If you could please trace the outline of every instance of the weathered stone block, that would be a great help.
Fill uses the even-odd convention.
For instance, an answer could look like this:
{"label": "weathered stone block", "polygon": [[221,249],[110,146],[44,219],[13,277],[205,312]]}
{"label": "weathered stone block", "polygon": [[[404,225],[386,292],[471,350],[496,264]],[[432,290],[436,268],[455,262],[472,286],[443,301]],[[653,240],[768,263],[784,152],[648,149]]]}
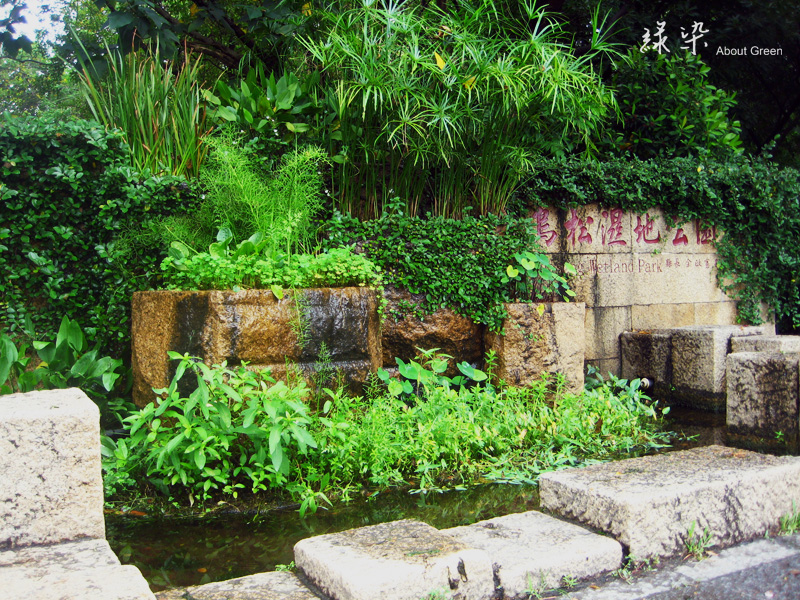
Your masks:
{"label": "weathered stone block", "polygon": [[99,442],[99,409],[80,389],[66,389],[0,396],[0,510],[0,548],[54,543],[82,538],[104,538],[103,491]]}
{"label": "weathered stone block", "polygon": [[649,378],[653,383],[653,394],[660,396],[668,395],[672,381],[672,353],[671,332],[667,330],[624,332],[620,335],[621,369],[622,377],[627,379],[642,378]]}
{"label": "weathered stone block", "polygon": [[619,543],[610,538],[595,534],[586,529],[538,512],[517,513],[461,527],[441,531],[452,536],[470,546],[484,550],[494,560],[496,573],[505,598],[522,597],[536,590],[540,591],[561,586],[564,577],[585,578],[618,568],[622,558],[622,549]]}
{"label": "weathered stone block", "polygon": [[781,432],[786,443],[793,447],[797,446],[800,423],[798,384],[798,366],[800,362],[800,353],[737,352],[727,356],[727,424],[731,434],[760,437],[773,441],[777,432]]}
{"label": "weathered stone block", "polygon": [[386,318],[383,323],[381,332],[382,362],[385,367],[397,368],[396,357],[406,361],[416,358],[419,348],[426,350],[438,347],[442,353],[452,356],[447,375],[457,374],[456,364],[463,361],[480,366],[483,362],[483,352],[482,341],[484,326],[474,323],[471,319],[462,316],[447,308],[440,308],[430,314],[415,314],[409,308],[419,306],[423,299],[423,295],[413,295],[407,292],[392,289],[384,292],[388,303],[385,309]]}
{"label": "weathered stone block", "polygon": [[287,572],[266,572],[234,579],[185,588],[172,589],[154,594],[157,600],[185,600],[189,598],[193,600],[319,600],[320,597],[303,584],[295,574]]}
{"label": "weathered stone block", "polygon": [[540,479],[540,496],[542,507],[608,532],[621,542],[637,558],[678,553],[684,550],[687,533],[692,523],[696,523],[695,531],[701,532],[708,526],[713,544],[724,546],[762,535],[792,509],[792,501],[800,502],[800,458],[772,456],[718,446],[704,447],[543,474]]}
{"label": "weathered stone block", "polygon": [[673,391],[672,398],[673,402],[695,408],[710,410],[725,410],[726,376],[725,360],[731,346],[730,341],[732,337],[741,336],[763,335],[767,330],[766,326],[749,327],[739,326],[695,326],[673,329],[672,338]]}
{"label": "weathered stone block", "polygon": [[739,336],[731,339],[731,353],[748,352],[765,352],[772,353],[781,352],[785,353],[800,352],[800,336],[780,335],[760,335],[756,336]]}
{"label": "weathered stone block", "polygon": [[0,551],[0,587],[4,598],[36,600],[154,600],[155,598],[138,569],[131,565],[122,566],[105,540],[83,540],[45,546],[37,546]]}
{"label": "weathered stone block", "polygon": [[[288,290],[280,300],[270,290],[222,291],[159,291],[134,293],[132,304],[132,363],[134,380],[133,397],[137,406],[143,406],[154,399],[152,388],[166,387],[174,374],[177,365],[166,356],[170,350],[200,357],[208,365],[227,361],[231,366],[247,360],[251,368],[269,368],[277,378],[286,377],[286,360],[297,365],[303,374],[309,376],[316,369],[323,344],[327,347],[331,367],[342,370],[352,391],[359,392],[369,372],[381,366],[380,326],[375,292],[367,288],[349,287],[298,290],[296,294]],[[300,324],[307,334],[298,337]]]}
{"label": "weathered stone block", "polygon": [[503,325],[505,336],[486,331],[486,351],[493,350],[497,353],[497,375],[511,385],[524,386],[539,378],[542,372],[563,373],[569,390],[577,392],[583,390],[584,376],[584,323],[585,303],[514,303],[506,305],[508,316]]}
{"label": "weathered stone block", "polygon": [[443,598],[457,598],[467,600],[476,600],[490,597],[494,590],[492,562],[485,552],[471,547],[421,522],[410,520],[402,520],[304,539],[297,543],[294,549],[296,565],[315,586],[335,600],[418,600],[432,593],[441,593]]}

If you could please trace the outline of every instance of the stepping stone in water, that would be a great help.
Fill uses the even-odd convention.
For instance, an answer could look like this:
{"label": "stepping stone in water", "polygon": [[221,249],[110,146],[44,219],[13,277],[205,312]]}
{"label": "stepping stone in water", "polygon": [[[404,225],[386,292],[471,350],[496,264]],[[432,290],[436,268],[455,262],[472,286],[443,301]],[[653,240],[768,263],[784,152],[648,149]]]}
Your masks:
{"label": "stepping stone in water", "polygon": [[611,538],[595,534],[584,528],[535,511],[518,514],[513,514],[476,523],[472,525],[447,529],[442,531],[469,545],[486,551],[494,563],[499,585],[503,590],[505,597],[525,596],[534,592],[561,586],[566,578],[580,579],[619,568],[622,558],[622,549],[620,544]]}
{"label": "stepping stone in water", "polygon": [[189,597],[193,600],[319,600],[319,596],[307,588],[293,573],[285,572],[266,572],[234,579],[185,588],[179,588],[157,593],[156,600],[185,600]]}
{"label": "stepping stone in water", "polygon": [[477,600],[491,597],[494,591],[493,573],[491,560],[485,552],[471,547],[423,523],[412,520],[402,520],[304,539],[296,544],[294,550],[296,565],[314,585],[335,600],[419,600],[435,594],[437,598],[458,598],[462,600]]}
{"label": "stepping stone in water", "polygon": [[688,531],[695,522],[695,535],[702,534],[707,526],[711,536],[711,544],[725,546],[762,535],[779,522],[780,517],[793,511],[793,500],[800,506],[800,457],[779,457],[719,446],[718,445],[548,473],[540,476],[540,499],[542,507],[608,532],[625,545],[633,556],[642,559],[655,555],[669,555],[684,551]]}

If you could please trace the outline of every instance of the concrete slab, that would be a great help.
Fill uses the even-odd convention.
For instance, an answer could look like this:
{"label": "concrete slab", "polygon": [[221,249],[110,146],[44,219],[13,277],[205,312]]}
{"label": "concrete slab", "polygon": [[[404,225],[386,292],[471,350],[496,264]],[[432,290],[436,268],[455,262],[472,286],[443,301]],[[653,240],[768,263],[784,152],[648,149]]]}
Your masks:
{"label": "concrete slab", "polygon": [[105,540],[82,540],[46,546],[33,546],[0,552],[0,586],[3,598],[34,600],[150,600],[155,599],[147,583],[137,568],[129,565],[122,566]]}
{"label": "concrete slab", "polygon": [[308,538],[297,543],[294,549],[296,566],[320,590],[335,600],[419,600],[433,594],[440,598],[456,598],[466,600],[476,600],[490,597],[494,592],[494,575],[490,558],[484,551],[474,548],[423,523],[412,520],[403,520]]}
{"label": "concrete slab", "polygon": [[79,389],[62,389],[0,396],[0,524],[0,548],[40,544],[50,544],[81,538],[104,538],[103,489],[100,453],[99,410],[95,404]]}
{"label": "concrete slab", "polygon": [[295,574],[290,572],[266,572],[234,579],[185,588],[178,588],[161,592],[155,594],[156,600],[185,600],[189,598],[193,600],[318,600],[322,598],[305,586]]}
{"label": "concrete slab", "polygon": [[726,418],[729,432],[735,436],[755,436],[771,443],[776,442],[776,434],[780,431],[780,440],[791,448],[797,448],[800,419],[800,394],[798,388],[798,375],[800,363],[800,353],[762,352],[737,352],[727,356],[727,407]]}
{"label": "concrete slab", "polygon": [[535,511],[525,513],[513,514],[476,523],[472,525],[448,529],[441,531],[469,545],[486,551],[495,563],[495,570],[505,597],[516,597],[561,586],[564,579],[581,579],[619,568],[622,558],[622,546],[611,538],[596,534],[584,528]]}
{"label": "concrete slab", "polygon": [[726,546],[763,534],[784,515],[791,512],[793,500],[800,504],[800,457],[779,457],[717,446],[710,446],[544,474],[540,478],[540,500],[543,508],[590,525],[614,535],[637,558],[674,554],[684,551],[688,530],[694,521],[698,533],[708,528],[713,546]]}

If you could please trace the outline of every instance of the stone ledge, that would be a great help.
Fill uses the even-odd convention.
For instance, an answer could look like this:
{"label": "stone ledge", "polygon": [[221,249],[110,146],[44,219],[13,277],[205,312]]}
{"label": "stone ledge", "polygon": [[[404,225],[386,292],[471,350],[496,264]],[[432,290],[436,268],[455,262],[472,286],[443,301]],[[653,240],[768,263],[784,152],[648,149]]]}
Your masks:
{"label": "stone ledge", "polygon": [[304,539],[296,544],[294,550],[297,568],[302,571],[311,583],[335,600],[418,600],[432,593],[440,593],[442,598],[457,598],[461,600],[480,600],[492,596],[494,589],[492,562],[485,552],[471,547],[421,522],[410,520],[402,520]]}
{"label": "stone ledge", "polygon": [[800,458],[774,456],[716,446],[695,449],[543,474],[540,479],[540,496],[542,507],[608,532],[621,542],[637,558],[679,553],[684,550],[687,532],[693,521],[699,533],[708,526],[714,545],[725,546],[762,535],[792,509],[792,501],[800,501]]}
{"label": "stone ledge", "polygon": [[132,566],[122,566],[105,540],[84,540],[44,546],[34,546],[0,552],[0,587],[3,591],[3,597],[11,599],[42,600],[154,600],[154,596],[138,569]]}
{"label": "stone ledge", "polygon": [[169,590],[155,594],[156,600],[306,600],[320,600],[321,596],[316,594],[303,584],[295,574],[287,572],[266,572],[229,580],[188,587]]}
{"label": "stone ledge", "polygon": [[595,534],[581,527],[535,511],[518,514],[513,514],[472,524],[441,531],[469,545],[486,551],[495,563],[495,570],[505,598],[529,595],[534,590],[542,591],[562,586],[564,576],[581,579],[618,568],[622,559],[622,549],[619,543],[608,537]]}
{"label": "stone ledge", "polygon": [[34,391],[27,394],[14,394],[0,397],[0,544],[0,548],[47,544],[83,538],[104,538],[103,491],[100,452],[99,409],[83,392],[77,389]]}

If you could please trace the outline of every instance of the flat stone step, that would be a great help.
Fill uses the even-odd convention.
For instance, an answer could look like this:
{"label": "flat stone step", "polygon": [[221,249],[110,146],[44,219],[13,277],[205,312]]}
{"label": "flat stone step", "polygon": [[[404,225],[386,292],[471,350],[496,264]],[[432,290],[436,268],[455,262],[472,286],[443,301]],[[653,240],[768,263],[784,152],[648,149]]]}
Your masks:
{"label": "flat stone step", "polygon": [[315,586],[335,600],[419,600],[434,594],[438,598],[457,598],[461,600],[478,600],[490,598],[494,592],[494,577],[492,562],[486,552],[472,547],[423,523],[412,520],[400,520],[302,540],[294,546],[295,564]]}
{"label": "flat stone step", "polygon": [[136,567],[121,564],[105,540],[89,539],[45,546],[33,546],[0,551],[0,597],[30,600],[155,600],[154,596],[144,578]]}
{"label": "flat stone step", "polygon": [[172,589],[154,594],[157,600],[185,600],[189,598],[193,600],[320,600],[319,596],[306,587],[294,573],[286,572],[266,572],[224,581],[209,583],[203,585]]}
{"label": "flat stone step", "polygon": [[443,531],[468,545],[484,550],[493,561],[497,578],[496,585],[502,588],[504,597],[511,598],[558,587],[572,579],[578,580],[616,569],[620,566],[622,558],[622,547],[618,542],[608,537],[596,534],[584,528],[535,511],[513,514]]}
{"label": "flat stone step", "polygon": [[689,529],[694,521],[696,534],[702,534],[707,526],[714,546],[725,546],[762,535],[783,516],[791,512],[793,500],[800,507],[800,457],[779,457],[719,446],[709,446],[694,449],[548,473],[540,476],[540,500],[543,508],[590,525],[613,535],[637,558],[675,554],[684,551]]}

